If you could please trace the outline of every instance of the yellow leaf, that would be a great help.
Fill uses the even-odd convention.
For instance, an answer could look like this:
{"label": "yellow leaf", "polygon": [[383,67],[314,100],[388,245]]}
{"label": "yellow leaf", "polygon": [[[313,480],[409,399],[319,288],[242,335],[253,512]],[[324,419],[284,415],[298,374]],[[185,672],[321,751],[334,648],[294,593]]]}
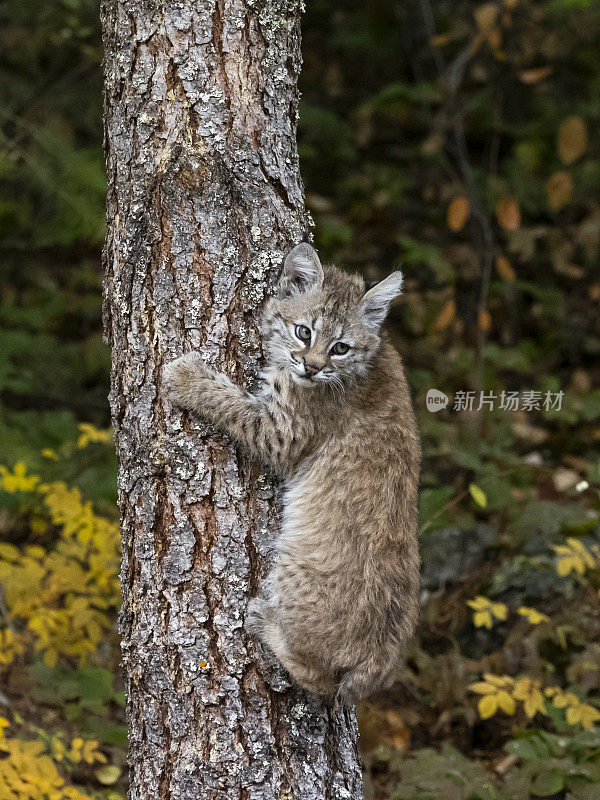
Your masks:
{"label": "yellow leaf", "polygon": [[45,650],[43,657],[44,662],[48,667],[52,667],[56,666],[58,654],[55,648],[49,648]]}
{"label": "yellow leaf", "polygon": [[514,714],[515,710],[515,703],[513,698],[505,691],[500,691],[496,696],[497,703],[499,708],[506,713],[510,715]]}
{"label": "yellow leaf", "polygon": [[483,508],[487,507],[487,498],[485,494],[481,488],[475,484],[471,483],[468,488],[472,498],[477,505]]}
{"label": "yellow leaf", "polygon": [[478,708],[481,719],[487,719],[493,716],[496,712],[498,707],[496,695],[486,695],[479,700],[478,704]]}
{"label": "yellow leaf", "polygon": [[512,693],[515,698],[519,700],[525,700],[529,695],[532,683],[530,678],[526,677],[520,679],[515,683],[514,688]]}
{"label": "yellow leaf", "polygon": [[58,761],[62,761],[66,752],[65,744],[58,738],[54,738],[52,741],[52,754],[54,759]]}
{"label": "yellow leaf", "polygon": [[546,713],[546,709],[544,699],[542,694],[539,689],[535,689],[532,694],[532,707],[536,710],[541,713]]}
{"label": "yellow leaf", "polygon": [[447,210],[447,222],[448,226],[453,232],[457,232],[461,230],[467,222],[470,212],[470,204],[468,199],[462,195],[453,199],[450,203]]}
{"label": "yellow leaf", "polygon": [[570,555],[571,553],[571,548],[567,546],[563,545],[554,545],[553,548],[557,554],[561,554]]}
{"label": "yellow leaf", "polygon": [[98,741],[92,740],[85,742],[82,751],[83,758],[88,764],[92,764],[95,761],[106,762],[106,757],[98,751]]}
{"label": "yellow leaf", "polygon": [[581,704],[579,709],[580,713],[580,719],[582,726],[588,730],[592,730],[594,723],[600,719],[600,712],[594,707],[588,704]]}
{"label": "yellow leaf", "polygon": [[510,196],[504,196],[498,203],[496,207],[496,212],[499,224],[504,230],[511,231],[517,230],[520,226],[521,222],[521,217],[519,207],[515,199]]}
{"label": "yellow leaf", "polygon": [[0,543],[0,558],[10,562],[14,562],[18,560],[20,553],[18,549],[14,546],[10,544],[4,543]]}
{"label": "yellow leaf", "polygon": [[484,682],[476,682],[469,686],[470,690],[482,695],[496,693],[497,688],[491,684]]}
{"label": "yellow leaf", "polygon": [[468,606],[475,610],[481,610],[489,608],[491,605],[491,601],[487,598],[483,596],[479,595],[472,600],[467,601]]}
{"label": "yellow leaf", "polygon": [[526,617],[530,624],[536,625],[542,622],[549,622],[550,618],[546,615],[536,610],[536,609],[523,606],[518,609],[519,614]]}
{"label": "yellow leaf", "polygon": [[568,537],[567,542],[571,549],[580,553],[585,563],[588,567],[592,568],[596,565],[594,559],[589,551],[583,543],[579,540],[573,537]]}
{"label": "yellow leaf", "polygon": [[567,707],[568,703],[566,696],[562,693],[557,693],[554,697],[553,701],[553,705],[557,708],[563,708]]}
{"label": "yellow leaf", "polygon": [[473,622],[476,627],[485,627],[491,630],[493,623],[493,619],[491,613],[488,611],[479,611],[474,614],[473,618]]}
{"label": "yellow leaf", "polygon": [[560,160],[566,165],[570,165],[582,156],[587,149],[588,143],[588,137],[586,124],[582,118],[577,116],[573,116],[565,120],[562,124],[559,129],[557,140],[557,149]]}
{"label": "yellow leaf", "polygon": [[496,675],[489,673],[484,673],[483,677],[485,681],[501,688],[514,685],[514,679],[509,676],[505,675]]}
{"label": "yellow leaf", "polygon": [[582,574],[585,572],[585,564],[582,558],[576,555],[568,556],[559,559],[557,565],[557,573],[561,576],[566,576],[572,571]]}
{"label": "yellow leaf", "polygon": [[508,609],[506,605],[502,603],[494,603],[491,607],[492,614],[498,619],[502,621],[506,620],[507,618]]}

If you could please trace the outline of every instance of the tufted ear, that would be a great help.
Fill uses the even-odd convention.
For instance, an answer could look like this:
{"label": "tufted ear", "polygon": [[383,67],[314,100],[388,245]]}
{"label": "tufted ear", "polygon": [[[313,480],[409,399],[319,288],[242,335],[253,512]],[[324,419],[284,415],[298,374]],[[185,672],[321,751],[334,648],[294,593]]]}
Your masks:
{"label": "tufted ear", "polygon": [[292,249],[285,259],[283,270],[279,283],[279,297],[283,297],[297,293],[301,293],[313,288],[321,286],[324,278],[323,269],[317,254],[313,247],[307,243],[300,243]]}
{"label": "tufted ear", "polygon": [[396,271],[367,291],[360,303],[359,309],[364,318],[366,326],[374,330],[378,330],[386,317],[392,300],[401,294],[402,289],[403,277],[401,271]]}

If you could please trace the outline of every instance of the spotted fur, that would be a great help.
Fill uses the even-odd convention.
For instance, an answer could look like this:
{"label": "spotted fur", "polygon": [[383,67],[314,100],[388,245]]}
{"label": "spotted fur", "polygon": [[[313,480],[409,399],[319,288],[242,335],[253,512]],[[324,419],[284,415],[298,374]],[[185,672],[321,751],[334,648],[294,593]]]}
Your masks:
{"label": "spotted fur", "polygon": [[[285,479],[284,510],[275,566],[249,610],[248,626],[276,655],[297,682],[307,689],[351,703],[391,683],[407,642],[413,633],[418,613],[419,562],[416,529],[420,444],[401,360],[380,330],[391,301],[401,290],[401,273],[394,273],[366,293],[363,279],[331,267],[323,268],[313,248],[302,243],[286,259],[277,294],[266,306],[262,325],[266,358],[260,391],[252,394],[205,365],[197,353],[187,354],[165,368],[164,379],[172,401],[207,418]],[[350,347],[346,353],[337,356],[332,347],[339,342]]]}

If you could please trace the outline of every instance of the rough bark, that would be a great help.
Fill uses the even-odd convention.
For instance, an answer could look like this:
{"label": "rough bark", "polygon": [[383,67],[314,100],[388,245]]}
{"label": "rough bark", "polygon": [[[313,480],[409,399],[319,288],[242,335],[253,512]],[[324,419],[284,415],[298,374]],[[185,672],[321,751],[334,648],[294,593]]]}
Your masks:
{"label": "rough bark", "polygon": [[355,713],[334,708],[288,685],[279,671],[265,666],[242,628],[246,606],[267,566],[277,527],[277,489],[258,467],[204,425],[169,407],[161,391],[161,365],[190,349],[201,350],[206,359],[242,382],[251,382],[261,356],[257,314],[279,271],[286,248],[302,239],[307,227],[296,147],[297,79],[300,66],[299,2],[283,0],[103,0],[102,11],[105,52],[105,136],[108,177],[105,324],[113,355],[111,403],[120,468],[118,477],[123,543],[121,632],[128,693],[131,795],[135,800],[299,799],[360,798]]}

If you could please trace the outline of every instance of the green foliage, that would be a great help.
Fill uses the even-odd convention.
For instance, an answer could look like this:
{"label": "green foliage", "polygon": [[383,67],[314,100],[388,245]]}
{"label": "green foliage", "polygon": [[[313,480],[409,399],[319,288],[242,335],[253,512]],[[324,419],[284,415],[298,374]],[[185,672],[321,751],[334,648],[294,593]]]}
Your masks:
{"label": "green foliage", "polygon": [[[100,337],[101,298],[98,253],[103,234],[105,180],[101,147],[101,90],[99,18],[96,0],[52,0],[42,4],[28,0],[7,0],[0,12],[0,48],[2,53],[0,131],[0,219],[0,340],[0,463],[25,459],[29,467],[38,469],[42,447],[56,448],[75,434],[78,419],[106,426],[109,420],[106,400],[109,354]],[[107,454],[104,463],[80,469],[69,478],[93,496],[114,504],[114,458]]]}
{"label": "green foliage", "polygon": [[440,754],[428,747],[418,751],[403,764],[403,781],[396,789],[393,795],[394,800],[438,800],[442,797],[451,800],[503,800],[504,796],[499,794],[491,778],[482,767],[466,758],[460,752],[445,743]]}
{"label": "green foliage", "polygon": [[438,800],[442,798],[461,800],[529,800],[533,797],[553,797],[564,791],[568,793],[569,800],[593,800],[600,778],[600,739],[596,733],[578,733],[572,736],[560,736],[538,729],[523,732],[504,747],[512,760],[516,759],[520,766],[511,768],[504,781],[482,766],[466,758],[458,751],[446,744],[439,753],[431,749],[421,749],[403,763],[402,781],[392,796],[396,800]]}
{"label": "green foliage", "polygon": [[111,703],[124,704],[123,692],[116,692],[113,687],[113,674],[104,668],[85,666],[70,670],[60,666],[49,667],[38,660],[27,670],[34,685],[32,696],[36,701],[72,709],[79,719],[90,712],[106,717]]}

